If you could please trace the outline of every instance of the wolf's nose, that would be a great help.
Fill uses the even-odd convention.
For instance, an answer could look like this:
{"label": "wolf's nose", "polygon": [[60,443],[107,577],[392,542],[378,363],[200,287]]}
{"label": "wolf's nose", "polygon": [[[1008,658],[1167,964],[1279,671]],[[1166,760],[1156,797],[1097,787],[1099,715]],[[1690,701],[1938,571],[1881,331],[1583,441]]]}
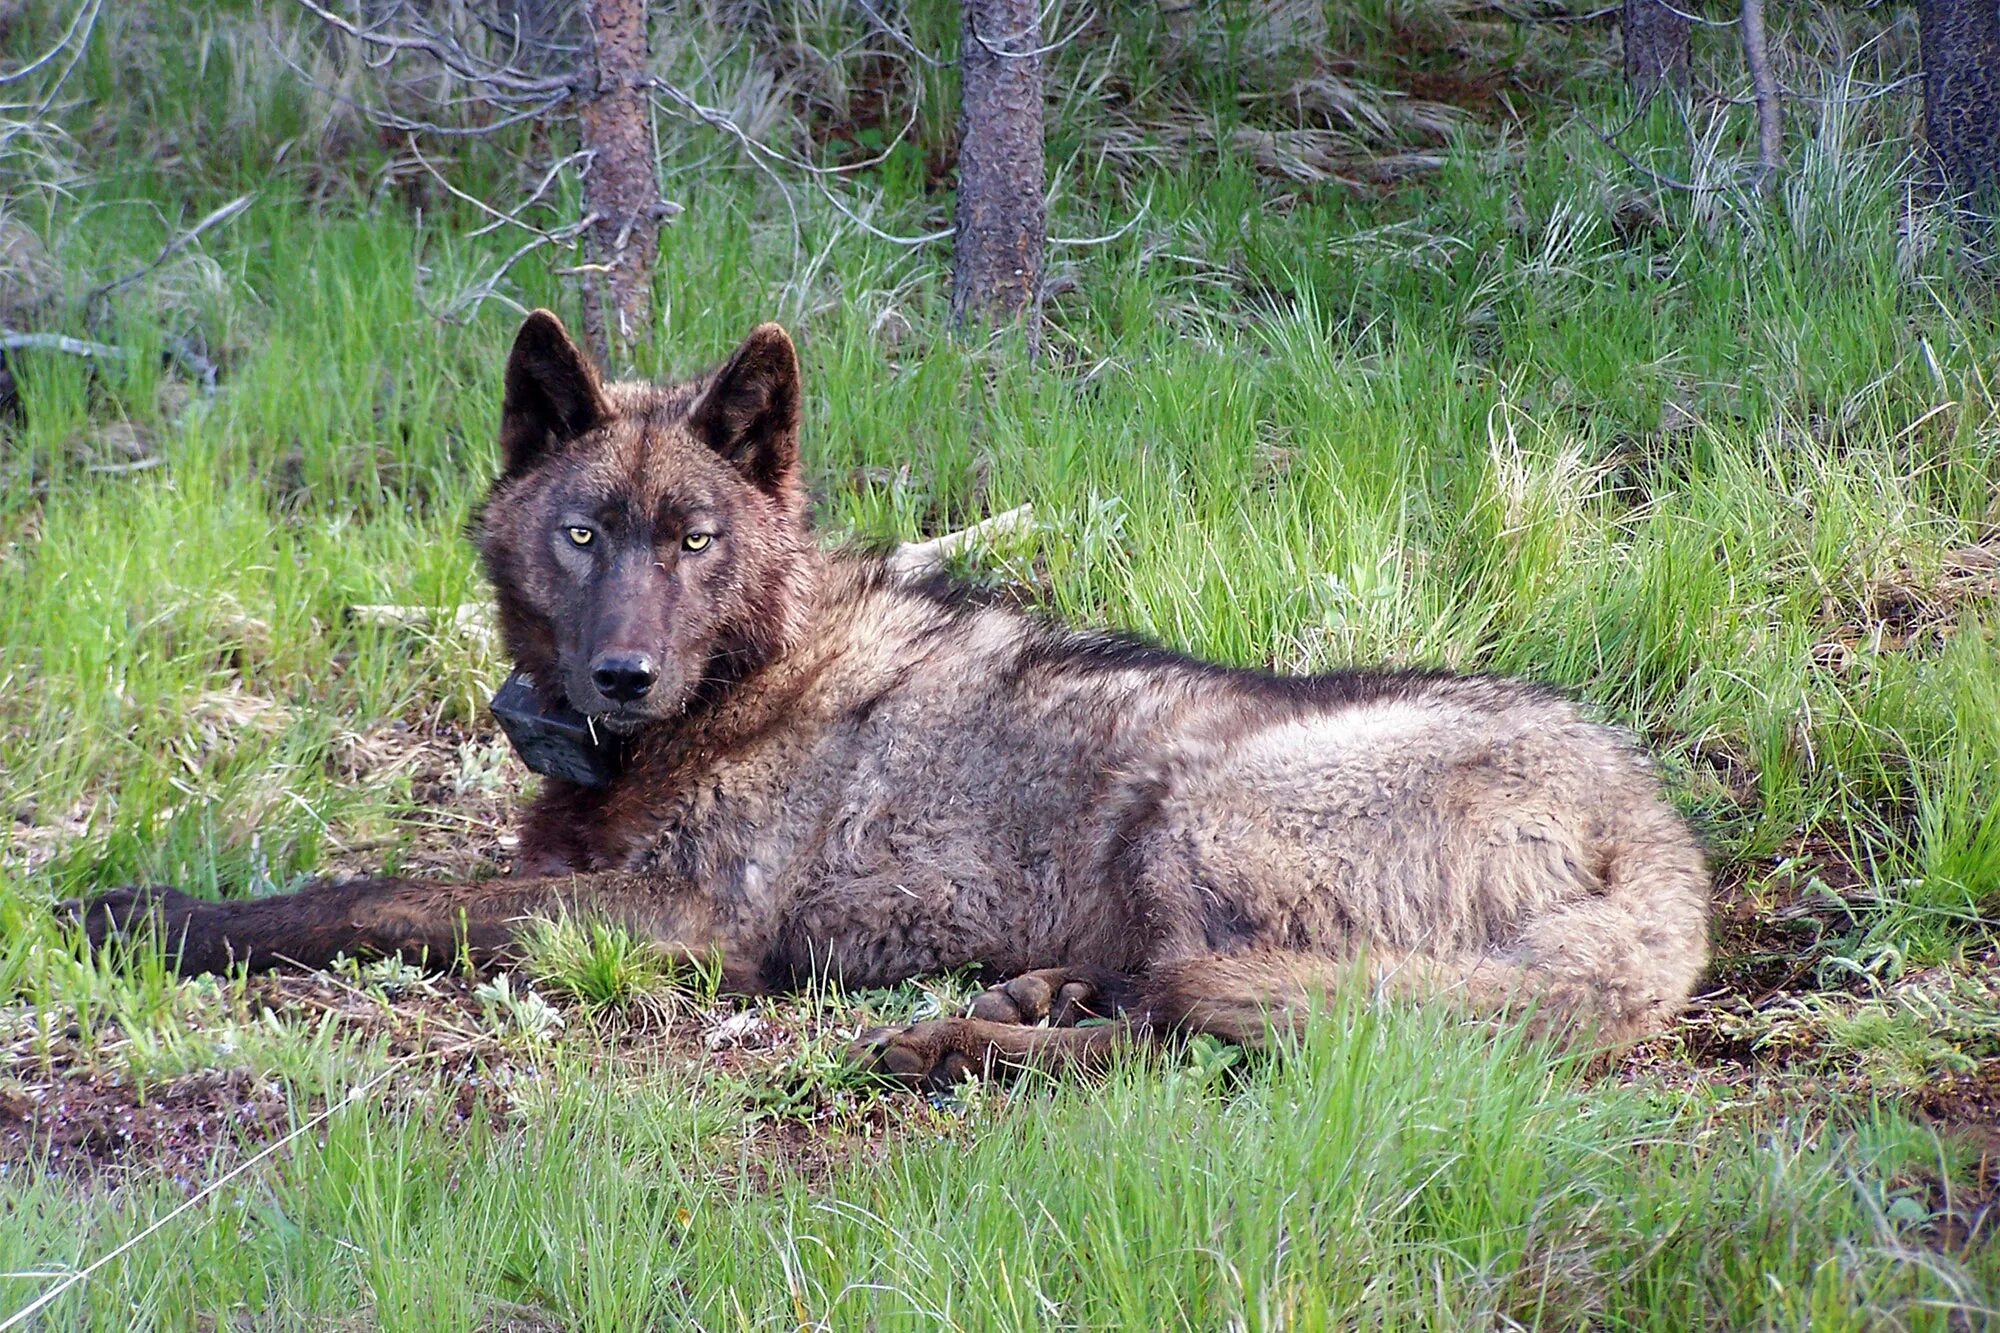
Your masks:
{"label": "wolf's nose", "polygon": [[623,703],[636,701],[648,693],[657,679],[657,670],[649,657],[642,655],[608,655],[596,659],[592,665],[592,680],[599,692],[609,699]]}

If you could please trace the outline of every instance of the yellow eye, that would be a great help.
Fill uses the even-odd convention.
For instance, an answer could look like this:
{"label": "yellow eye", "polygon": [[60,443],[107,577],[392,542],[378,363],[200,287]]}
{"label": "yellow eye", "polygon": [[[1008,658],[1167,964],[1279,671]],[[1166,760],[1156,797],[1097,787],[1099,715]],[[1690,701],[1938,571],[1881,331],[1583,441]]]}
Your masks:
{"label": "yellow eye", "polygon": [[572,544],[578,547],[587,547],[593,542],[595,535],[590,528],[578,526],[573,526],[567,529],[567,535]]}
{"label": "yellow eye", "polygon": [[682,545],[687,552],[699,552],[706,549],[712,544],[713,538],[712,534],[704,533],[689,533],[683,538]]}

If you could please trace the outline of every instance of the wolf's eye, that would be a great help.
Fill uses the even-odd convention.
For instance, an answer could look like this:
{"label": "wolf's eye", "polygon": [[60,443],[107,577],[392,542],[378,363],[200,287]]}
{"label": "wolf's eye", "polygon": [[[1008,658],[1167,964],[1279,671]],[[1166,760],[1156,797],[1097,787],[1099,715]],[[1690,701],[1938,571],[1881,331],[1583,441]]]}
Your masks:
{"label": "wolf's eye", "polygon": [[699,552],[708,548],[713,542],[713,534],[695,532],[687,534],[683,539],[682,543],[683,549],[689,552]]}
{"label": "wolf's eye", "polygon": [[572,526],[567,529],[568,538],[574,546],[581,548],[591,545],[595,537],[595,533],[590,528],[579,526]]}

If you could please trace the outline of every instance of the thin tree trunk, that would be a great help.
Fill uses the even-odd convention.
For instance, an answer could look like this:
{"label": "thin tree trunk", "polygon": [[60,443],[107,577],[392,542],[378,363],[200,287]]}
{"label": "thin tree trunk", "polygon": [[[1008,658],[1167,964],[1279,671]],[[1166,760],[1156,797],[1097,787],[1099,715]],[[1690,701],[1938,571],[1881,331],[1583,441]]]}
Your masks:
{"label": "thin tree trunk", "polygon": [[1627,80],[1636,92],[1649,99],[1663,88],[1685,89],[1689,75],[1692,23],[1679,11],[1698,0],[1676,0],[1671,4],[1656,0],[1623,0],[1621,27]]}
{"label": "thin tree trunk", "polygon": [[585,209],[597,219],[589,231],[592,266],[585,282],[585,335],[601,364],[610,367],[624,360],[625,350],[649,328],[652,271],[658,254],[660,229],[668,210],[659,188],[647,89],[649,49],[646,0],[588,0],[586,7],[595,66],[595,84],[580,105],[581,145],[592,155],[583,177]]}
{"label": "thin tree trunk", "polygon": [[1045,242],[1043,100],[1037,0],[965,0],[961,57],[962,97],[953,311],[960,323],[1038,315]]}
{"label": "thin tree trunk", "polygon": [[2000,0],[1919,0],[1920,49],[1923,62],[1926,136],[1950,189],[1987,220],[1982,230],[1991,237],[1993,217],[2000,214]]}
{"label": "thin tree trunk", "polygon": [[1766,193],[1775,186],[1782,171],[1782,116],[1779,91],[1770,63],[1762,0],[1741,0],[1741,34],[1747,64],[1751,74],[1759,134],[1759,164],[1755,187]]}

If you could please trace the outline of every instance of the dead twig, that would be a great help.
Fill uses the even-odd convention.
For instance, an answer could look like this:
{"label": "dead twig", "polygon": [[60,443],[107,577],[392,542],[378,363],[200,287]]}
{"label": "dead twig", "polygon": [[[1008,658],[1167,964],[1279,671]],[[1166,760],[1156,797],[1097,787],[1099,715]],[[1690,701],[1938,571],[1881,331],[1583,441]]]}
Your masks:
{"label": "dead twig", "polygon": [[194,224],[171,237],[150,262],[129,274],[96,287],[86,294],[83,303],[86,311],[94,310],[98,303],[114,292],[146,277],[160,268],[171,258],[210,230],[232,220],[248,208],[255,198],[254,192],[242,195],[215,209]]}
{"label": "dead twig", "polygon": [[1032,505],[1023,505],[962,529],[921,542],[901,544],[884,562],[894,572],[905,575],[925,573],[941,567],[946,560],[976,547],[1030,532],[1036,526]]}
{"label": "dead twig", "polygon": [[301,1121],[290,1132],[222,1174],[85,1267],[59,1276],[60,1280],[0,1322],[0,1333],[29,1324],[39,1313],[71,1289],[91,1280],[96,1273],[184,1214],[196,1208],[233,1181],[317,1129],[337,1113],[366,1099],[406,1066],[431,1057],[428,1052],[392,1062],[368,1080],[349,1089],[338,1101],[331,1099],[321,1111]]}
{"label": "dead twig", "polygon": [[1489,0],[1488,8],[1514,22],[1560,25],[1592,23],[1621,14],[1622,4],[1612,4],[1577,13],[1525,10],[1494,0]]}
{"label": "dead twig", "polygon": [[777,185],[796,218],[789,184],[777,169],[782,166],[803,173],[828,204],[854,225],[877,239],[904,247],[922,246],[954,235],[953,227],[916,235],[901,235],[883,230],[859,215],[822,182],[820,177],[843,175],[879,161],[895,148],[895,141],[869,161],[836,168],[821,167],[765,145],[746,132],[734,119],[719,109],[705,105],[685,91],[665,81],[654,78],[655,104],[668,112],[684,116],[723,131],[738,143],[752,163]]}
{"label": "dead twig", "polygon": [[309,0],[294,0],[299,5],[352,40],[392,56],[399,53],[416,52],[428,55],[453,75],[487,89],[493,97],[506,97],[522,103],[568,98],[574,91],[576,76],[570,72],[537,78],[524,75],[512,66],[488,61],[470,52],[451,33],[425,25],[412,26],[408,31],[391,31],[383,24],[360,26]]}
{"label": "dead twig", "polygon": [[88,49],[91,36],[102,8],[102,0],[88,0],[53,46],[40,57],[7,76],[4,82],[9,83],[28,77],[67,49],[73,47],[67,62],[45,90],[20,125],[34,125],[42,121],[56,101]]}
{"label": "dead twig", "polygon": [[44,52],[17,69],[0,73],[0,87],[4,87],[32,76],[55,59],[81,36],[85,42],[101,7],[100,0],[80,6],[64,33]]}
{"label": "dead twig", "polygon": [[893,25],[867,0],[857,0],[858,5],[877,29],[907,51],[912,56],[929,67],[936,68],[946,68],[950,62],[942,60],[922,50],[904,33]]}
{"label": "dead twig", "polygon": [[[1018,50],[997,44],[979,32],[976,21],[968,19],[967,30],[979,45],[995,58],[1013,60],[1034,59],[1062,49],[1079,37],[1095,20],[1095,15],[1087,15],[1077,26],[1064,36],[1044,45]],[[1044,10],[1033,31],[1039,31],[1040,22],[1046,21],[1049,10]],[[1025,36],[1033,36],[1032,32],[1015,34],[1015,39]]]}
{"label": "dead twig", "polygon": [[492,609],[484,602],[462,604],[456,607],[444,608],[396,604],[357,604],[348,609],[351,623],[370,627],[413,630],[427,633],[458,632],[483,643],[491,643],[497,636]]}
{"label": "dead twig", "polygon": [[27,350],[52,352],[84,358],[100,360],[122,360],[131,355],[127,350],[113,345],[51,333],[27,333],[0,329],[0,350],[9,351]]}
{"label": "dead twig", "polygon": [[1656,0],[1662,7],[1677,17],[1697,25],[1717,28],[1735,26],[1741,18],[1719,19],[1712,19],[1679,8],[1665,0]]}

